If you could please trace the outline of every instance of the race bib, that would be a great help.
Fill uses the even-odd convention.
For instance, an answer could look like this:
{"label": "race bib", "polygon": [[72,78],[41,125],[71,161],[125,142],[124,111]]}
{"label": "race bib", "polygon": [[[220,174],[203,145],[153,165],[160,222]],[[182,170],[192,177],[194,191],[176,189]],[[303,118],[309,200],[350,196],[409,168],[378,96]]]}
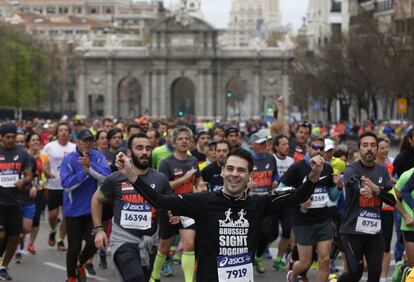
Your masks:
{"label": "race bib", "polygon": [[151,208],[148,204],[142,203],[138,204],[126,203],[123,208],[121,212],[121,216],[120,225],[124,228],[128,229],[132,229],[145,230],[151,228],[151,221],[152,219]]}
{"label": "race bib", "polygon": [[253,267],[250,255],[248,254],[240,254],[242,255],[226,256],[217,256],[217,266],[219,282],[253,282]]}
{"label": "race bib", "polygon": [[180,216],[180,220],[182,225],[183,225],[184,228],[186,228],[194,224],[195,224],[195,220],[189,217],[184,216]]}
{"label": "race bib", "polygon": [[19,175],[17,174],[11,174],[7,175],[0,175],[0,186],[7,188],[11,188],[15,187],[15,183],[19,180]]}
{"label": "race bib", "polygon": [[313,194],[312,194],[310,198],[311,202],[311,206],[308,208],[321,208],[326,207],[329,201],[329,196],[326,187],[316,187]]}
{"label": "race bib", "polygon": [[357,219],[356,227],[355,229],[356,231],[368,234],[376,234],[380,232],[381,228],[381,217],[379,211],[378,211],[374,209],[360,209],[358,218]]}

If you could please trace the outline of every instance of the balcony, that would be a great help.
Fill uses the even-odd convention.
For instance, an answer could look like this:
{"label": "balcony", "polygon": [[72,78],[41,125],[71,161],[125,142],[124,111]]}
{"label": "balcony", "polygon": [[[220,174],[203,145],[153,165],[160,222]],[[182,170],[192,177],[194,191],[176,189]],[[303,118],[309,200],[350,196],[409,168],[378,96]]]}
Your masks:
{"label": "balcony", "polygon": [[374,12],[376,13],[380,13],[384,12],[393,11],[394,9],[394,0],[387,0],[383,1],[376,1],[374,4]]}

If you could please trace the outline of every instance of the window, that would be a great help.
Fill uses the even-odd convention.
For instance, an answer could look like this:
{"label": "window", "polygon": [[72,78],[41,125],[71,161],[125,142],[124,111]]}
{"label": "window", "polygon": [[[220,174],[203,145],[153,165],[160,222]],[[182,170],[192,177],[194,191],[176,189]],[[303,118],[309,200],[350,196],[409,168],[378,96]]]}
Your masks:
{"label": "window", "polygon": [[89,14],[96,14],[97,12],[97,8],[95,7],[91,7],[89,10]]}
{"label": "window", "polygon": [[55,14],[56,12],[56,11],[55,7],[50,7],[50,6],[46,8],[46,13],[49,14]]}
{"label": "window", "polygon": [[110,7],[106,7],[105,9],[105,13],[108,14],[112,14],[113,12],[112,8]]}
{"label": "window", "polygon": [[59,14],[68,14],[68,7],[59,7]]}
{"label": "window", "polygon": [[83,13],[82,12],[82,7],[78,6],[76,6],[73,8],[73,12],[79,14]]}

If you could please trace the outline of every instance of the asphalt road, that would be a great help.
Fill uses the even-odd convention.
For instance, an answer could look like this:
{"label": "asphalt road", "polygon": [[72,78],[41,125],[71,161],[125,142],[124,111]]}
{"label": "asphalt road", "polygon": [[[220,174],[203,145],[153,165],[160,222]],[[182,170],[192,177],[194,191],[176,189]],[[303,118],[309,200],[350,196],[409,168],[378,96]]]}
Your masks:
{"label": "asphalt road", "polygon": [[[63,282],[66,278],[66,266],[65,253],[59,252],[54,248],[48,246],[47,244],[48,230],[47,221],[43,220],[41,223],[41,229],[36,244],[36,255],[32,255],[28,252],[24,252],[23,260],[22,264],[16,264],[12,262],[9,266],[9,272],[14,281],[24,282],[28,281],[33,282]],[[98,268],[98,258],[95,256],[94,263],[97,274],[95,277],[89,277],[87,281],[119,281],[112,268],[111,257],[108,255],[108,262],[110,264],[107,270],[102,270]],[[267,272],[263,275],[256,275],[254,280],[264,282],[285,281],[286,274],[284,273],[273,271],[271,268],[272,261],[267,259],[266,264]],[[174,265],[175,275],[172,277],[162,277],[161,281],[166,282],[179,282],[183,281],[183,277],[180,265]],[[310,276],[314,276],[313,272]]]}
{"label": "asphalt road", "polygon": [[[66,272],[65,253],[59,252],[54,248],[47,246],[48,227],[46,220],[41,220],[41,230],[38,238],[36,242],[36,255],[32,255],[25,251],[22,264],[16,264],[12,262],[9,267],[9,274],[13,277],[13,281],[29,282],[63,282],[66,278]],[[286,281],[286,273],[278,272],[271,269],[272,260],[266,260],[266,274],[255,274],[255,281],[265,282]],[[102,270],[98,268],[98,258],[95,257],[94,262],[97,273],[96,277],[89,277],[87,281],[119,281],[116,276],[112,268],[111,257],[108,255],[108,261],[110,264],[107,270]],[[179,265],[174,265],[175,275],[172,277],[162,277],[160,281],[167,282],[182,282],[183,278],[181,269]],[[308,274],[310,281],[315,281],[316,271],[311,269]],[[340,270],[342,269],[342,258],[337,258],[337,265]],[[276,252],[276,248],[271,248],[271,254]]]}
{"label": "asphalt road", "polygon": [[[48,226],[46,220],[42,220],[40,233],[36,243],[37,255],[31,255],[25,251],[22,264],[17,264],[11,263],[9,267],[9,274],[13,277],[13,281],[29,282],[63,282],[66,278],[66,266],[65,253],[59,252],[54,248],[47,246]],[[265,282],[286,281],[286,273],[278,272],[271,269],[272,261],[267,259],[266,264],[267,273],[260,275],[255,273],[255,281]],[[96,256],[94,263],[98,274],[94,277],[89,277],[88,281],[119,281],[116,276],[112,268],[111,257],[108,257],[109,267],[106,271],[98,268],[98,259]],[[160,281],[167,282],[182,282],[183,278],[180,266],[174,266],[175,274],[173,277],[162,277]],[[310,270],[308,274],[311,281],[315,281],[316,270]],[[398,153],[397,148],[392,148],[390,154],[393,158]],[[340,257],[337,261],[337,266],[341,271],[343,262]],[[270,252],[274,253],[276,251],[273,247]],[[392,261],[392,267],[395,264]],[[366,277],[366,272],[364,276]]]}

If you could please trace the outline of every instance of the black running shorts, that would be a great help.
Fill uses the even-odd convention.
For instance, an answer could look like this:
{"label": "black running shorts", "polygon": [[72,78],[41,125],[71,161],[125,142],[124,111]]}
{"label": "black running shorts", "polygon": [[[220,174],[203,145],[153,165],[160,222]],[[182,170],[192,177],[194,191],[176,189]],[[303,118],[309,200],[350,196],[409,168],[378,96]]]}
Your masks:
{"label": "black running shorts", "polygon": [[184,229],[186,229],[195,230],[195,224],[189,226],[185,228],[183,226],[181,223],[173,225],[169,223],[169,216],[163,213],[159,215],[159,233],[160,239],[166,240],[171,238],[178,234],[179,234],[179,230]]}
{"label": "black running shorts", "polygon": [[18,235],[21,233],[22,229],[22,217],[20,207],[19,205],[11,206],[0,205],[0,231],[5,232],[10,236]]}
{"label": "black running shorts", "polygon": [[48,189],[47,195],[47,203],[48,211],[50,211],[58,208],[61,206],[63,206],[63,190],[54,190]]}

